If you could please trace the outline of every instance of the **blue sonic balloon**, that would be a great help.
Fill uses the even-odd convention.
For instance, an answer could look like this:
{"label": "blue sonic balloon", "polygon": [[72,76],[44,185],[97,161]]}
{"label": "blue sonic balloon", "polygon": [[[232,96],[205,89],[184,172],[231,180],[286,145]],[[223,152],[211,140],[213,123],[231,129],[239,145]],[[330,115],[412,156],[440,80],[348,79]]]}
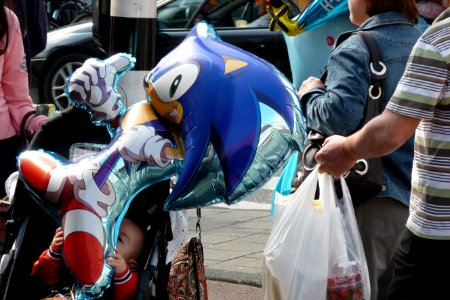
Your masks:
{"label": "blue sonic balloon", "polygon": [[206,205],[220,201],[230,204],[240,200],[250,192],[259,187],[283,165],[293,150],[299,150],[304,139],[305,127],[296,92],[291,83],[271,64],[251,54],[220,40],[213,28],[205,23],[199,23],[179,46],[161,60],[145,79],[146,92],[153,108],[180,132],[184,154],[177,182],[166,204],[166,209],[176,209]]}
{"label": "blue sonic balloon", "polygon": [[200,22],[179,46],[161,60],[158,64],[144,79],[144,87],[149,99],[135,104],[122,114],[120,100],[116,90],[117,79],[134,65],[134,58],[124,54],[118,54],[104,61],[89,60],[72,76],[67,90],[72,100],[90,111],[97,125],[108,121],[113,126],[113,141],[100,152],[77,162],[66,161],[54,153],[43,151],[24,151],[19,158],[20,177],[35,199],[53,202],[58,209],[64,234],[63,250],[65,263],[76,282],[74,292],[76,299],[95,299],[101,296],[110,284],[114,271],[105,259],[115,251],[120,224],[133,198],[146,187],[175,176],[177,181],[165,205],[167,211],[205,206],[218,202],[235,203],[266,183],[286,162],[291,155],[302,148],[306,129],[295,88],[273,65],[253,55],[222,41],[210,25]]}

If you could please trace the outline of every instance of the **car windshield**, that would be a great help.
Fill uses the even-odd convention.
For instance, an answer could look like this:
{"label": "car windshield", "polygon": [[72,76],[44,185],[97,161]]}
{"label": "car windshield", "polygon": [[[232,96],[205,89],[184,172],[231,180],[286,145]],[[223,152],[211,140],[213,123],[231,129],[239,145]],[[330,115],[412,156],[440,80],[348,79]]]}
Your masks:
{"label": "car windshield", "polygon": [[161,28],[176,29],[190,29],[198,22],[204,20],[218,28],[225,27],[268,27],[269,19],[267,14],[263,5],[259,5],[253,0],[174,0],[174,1],[158,7],[158,11],[157,18]]}

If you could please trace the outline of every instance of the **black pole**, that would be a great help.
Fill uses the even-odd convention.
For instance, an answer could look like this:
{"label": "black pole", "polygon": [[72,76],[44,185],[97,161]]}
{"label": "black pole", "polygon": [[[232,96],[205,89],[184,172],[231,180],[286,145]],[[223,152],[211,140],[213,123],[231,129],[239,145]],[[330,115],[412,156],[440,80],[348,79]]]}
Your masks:
{"label": "black pole", "polygon": [[148,72],[155,66],[155,54],[156,32],[157,23],[156,20],[156,0],[137,0],[133,1],[115,0],[111,0],[110,9],[111,21],[110,25],[111,29],[109,52],[111,55],[121,52],[129,53],[136,58],[136,65],[134,69],[126,74],[120,81],[119,88],[122,94],[124,103],[128,106],[146,98],[143,86],[143,79]]}

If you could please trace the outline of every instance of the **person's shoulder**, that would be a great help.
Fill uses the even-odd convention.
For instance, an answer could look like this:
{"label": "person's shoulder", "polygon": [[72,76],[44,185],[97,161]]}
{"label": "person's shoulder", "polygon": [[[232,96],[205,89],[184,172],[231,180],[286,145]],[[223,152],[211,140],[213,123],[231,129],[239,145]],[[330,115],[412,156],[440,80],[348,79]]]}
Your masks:
{"label": "person's shoulder", "polygon": [[448,8],[441,13],[434,19],[433,24],[444,20],[444,19],[448,19],[446,18],[450,17],[450,7]]}
{"label": "person's shoulder", "polygon": [[8,21],[8,25],[14,27],[19,27],[20,29],[19,21],[17,15],[10,9],[6,7],[4,7],[6,15]]}
{"label": "person's shoulder", "polygon": [[4,7],[8,24],[9,30],[9,34],[12,35],[20,35],[21,37],[21,32],[19,20],[16,14],[10,9],[6,7]]}
{"label": "person's shoulder", "polygon": [[367,48],[363,38],[359,35],[357,30],[355,31],[347,32],[340,35],[337,40],[337,46],[335,48],[334,53],[349,52],[355,52],[355,54],[368,53],[368,48]]}
{"label": "person's shoulder", "polygon": [[445,37],[446,38],[450,37],[450,33],[448,29],[450,25],[450,18],[444,18],[432,24],[425,30],[421,37],[421,40],[426,42],[432,44],[438,43],[446,41]]}

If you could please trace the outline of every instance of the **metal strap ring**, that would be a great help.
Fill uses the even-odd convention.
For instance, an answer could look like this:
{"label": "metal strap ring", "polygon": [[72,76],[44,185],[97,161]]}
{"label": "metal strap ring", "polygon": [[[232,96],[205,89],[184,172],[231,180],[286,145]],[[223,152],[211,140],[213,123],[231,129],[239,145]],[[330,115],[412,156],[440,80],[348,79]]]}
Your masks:
{"label": "metal strap ring", "polygon": [[376,96],[373,95],[373,90],[374,86],[372,84],[369,88],[369,97],[373,100],[377,100],[381,97],[382,91],[381,87],[379,85],[378,88],[378,92]]}
{"label": "metal strap ring", "polygon": [[381,70],[379,71],[375,70],[375,69],[372,62],[370,64],[370,69],[372,73],[378,76],[381,76],[387,73],[386,72],[387,69],[384,63],[380,61],[379,60],[379,64],[381,65]]}
{"label": "metal strap ring", "polygon": [[[356,161],[358,162],[354,165],[356,166],[358,163],[362,163],[364,165],[364,169],[362,170],[361,171],[354,168],[350,169],[352,170],[359,175],[363,176],[363,175],[367,174],[369,167],[367,161],[365,159],[361,159]],[[350,173],[350,170],[349,170],[342,176],[345,178],[347,178]]]}
{"label": "metal strap ring", "polygon": [[311,168],[305,165],[305,161],[306,153],[310,150],[311,150],[313,146],[318,147],[318,149],[321,149],[321,146],[317,144],[309,144],[304,150],[302,156],[302,163],[305,170],[310,171],[314,170],[318,165],[317,161],[313,168]]}

